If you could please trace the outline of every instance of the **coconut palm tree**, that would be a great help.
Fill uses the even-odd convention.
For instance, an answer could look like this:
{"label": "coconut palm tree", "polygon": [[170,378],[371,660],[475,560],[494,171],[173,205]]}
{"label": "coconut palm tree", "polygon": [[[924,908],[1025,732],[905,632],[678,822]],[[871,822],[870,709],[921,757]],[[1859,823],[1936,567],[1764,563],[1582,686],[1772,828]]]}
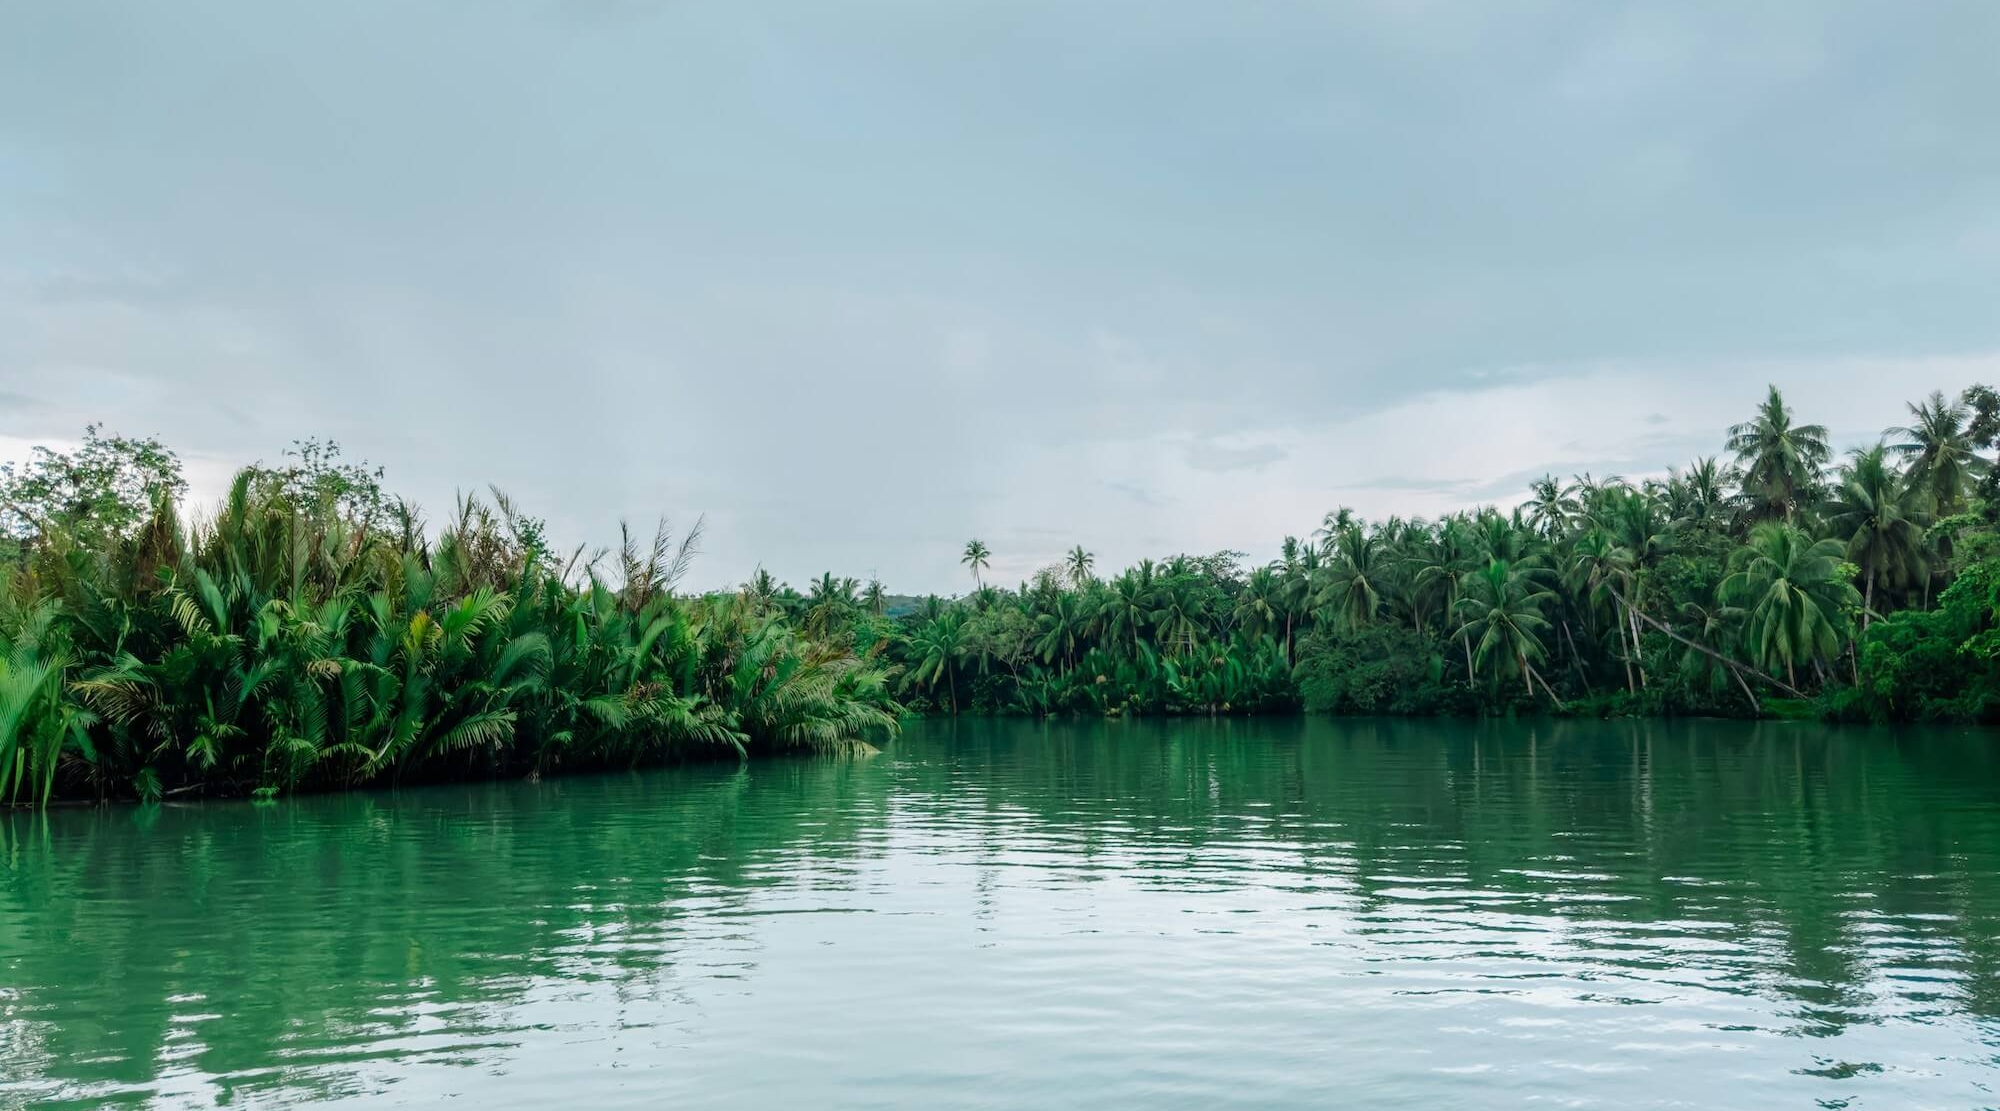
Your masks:
{"label": "coconut palm tree", "polygon": [[1887,434],[1898,439],[1889,448],[1908,462],[1906,482],[1928,496],[1938,516],[1948,516],[1961,510],[1966,493],[1989,466],[1976,452],[1971,433],[1972,409],[1962,400],[1948,402],[1940,391],[1933,391],[1925,401],[1907,405],[1912,417],[1911,425],[1889,429]]}
{"label": "coconut palm tree", "polygon": [[1284,643],[1287,661],[1296,663],[1296,630],[1309,618],[1321,563],[1319,551],[1316,546],[1301,543],[1296,537],[1286,536],[1281,549],[1282,555],[1278,566],[1284,623]]}
{"label": "coconut palm tree", "polygon": [[857,595],[858,583],[852,578],[836,579],[829,571],[813,582],[808,595],[808,607],[805,625],[807,631],[817,637],[825,637],[844,624],[848,618],[859,606]]}
{"label": "coconut palm tree", "polygon": [[[1509,565],[1506,561],[1495,559],[1464,578],[1458,613],[1461,623],[1455,636],[1473,646],[1474,667],[1489,669],[1497,680],[1519,675],[1531,696],[1540,677],[1533,664],[1547,656],[1541,637],[1550,627],[1542,609],[1554,600],[1554,594],[1538,585],[1531,570]],[[1554,695],[1543,680],[1543,689],[1553,699]]]}
{"label": "coconut palm tree", "polygon": [[1064,565],[1073,587],[1080,589],[1091,579],[1095,558],[1093,554],[1087,551],[1079,544],[1073,547],[1065,557]]}
{"label": "coconut palm tree", "polygon": [[1844,544],[1831,538],[1814,541],[1798,528],[1781,522],[1766,522],[1753,528],[1748,544],[1731,558],[1732,572],[1718,586],[1718,598],[1745,611],[1744,636],[1751,660],[1762,669],[1784,669],[1789,685],[1797,687],[1796,668],[1801,664],[1818,664],[1835,656],[1848,639],[1848,611],[1862,603],[1860,595],[1841,572]]}
{"label": "coconut palm tree", "polygon": [[1733,479],[1728,469],[1711,455],[1694,459],[1686,469],[1671,468],[1663,493],[1664,509],[1676,529],[1705,528],[1721,528],[1726,524],[1727,490]]}
{"label": "coconut palm tree", "polygon": [[744,584],[743,593],[759,610],[768,610],[775,606],[777,598],[781,591],[780,585],[766,569],[759,567],[753,574],[752,578]]}
{"label": "coconut palm tree", "polygon": [[983,586],[982,571],[990,566],[990,550],[984,542],[976,538],[966,543],[960,562],[969,568],[975,579],[975,586]]}
{"label": "coconut palm tree", "polygon": [[1580,514],[1581,508],[1574,494],[1567,490],[1549,473],[1531,483],[1531,497],[1523,506],[1529,521],[1539,534],[1546,539],[1552,539],[1566,531],[1571,520]]}
{"label": "coconut palm tree", "polygon": [[1084,644],[1088,629],[1081,599],[1076,594],[1061,594],[1051,600],[1047,608],[1036,616],[1036,638],[1033,648],[1045,663],[1052,663],[1059,658],[1068,666],[1073,666],[1079,649]]}
{"label": "coconut palm tree", "polygon": [[1875,591],[1878,584],[1894,589],[1912,585],[1928,573],[1925,531],[1932,518],[1926,507],[1930,496],[1921,484],[1904,481],[1887,462],[1888,447],[1881,444],[1850,452],[1850,461],[1843,469],[1828,514],[1828,524],[1836,537],[1846,537],[1846,558],[1861,567],[1863,582],[1862,628],[1866,630],[1873,616]]}
{"label": "coconut palm tree", "polygon": [[1568,588],[1588,622],[1608,612],[1618,633],[1620,653],[1628,681],[1628,693],[1636,693],[1639,687],[1634,668],[1636,637],[1623,599],[1631,597],[1635,570],[1632,552],[1618,544],[1612,532],[1602,527],[1593,527],[1577,538],[1571,549],[1568,567]]}
{"label": "coconut palm tree", "polygon": [[1351,508],[1343,506],[1324,515],[1321,525],[1314,534],[1318,539],[1317,548],[1323,556],[1332,554],[1339,534],[1344,530],[1354,525],[1356,521],[1355,513]]}
{"label": "coconut palm tree", "polygon": [[1831,455],[1826,427],[1815,424],[1797,425],[1778,388],[1773,384],[1752,420],[1730,427],[1726,447],[1734,454],[1752,520],[1793,520],[1798,509],[1812,500]]}
{"label": "coconut palm tree", "polygon": [[1155,592],[1157,605],[1152,617],[1157,642],[1169,656],[1182,656],[1194,650],[1204,622],[1199,600],[1192,588],[1193,575],[1182,572],[1169,574],[1162,579]]}
{"label": "coconut palm tree", "polygon": [[1268,567],[1255,569],[1251,572],[1230,613],[1231,620],[1239,631],[1253,639],[1260,639],[1273,636],[1279,625],[1284,604],[1281,585],[1276,572]]}
{"label": "coconut palm tree", "polygon": [[1383,598],[1394,564],[1384,556],[1380,534],[1368,532],[1362,524],[1350,521],[1335,528],[1331,536],[1332,558],[1325,570],[1315,598],[1316,606],[1327,614],[1332,622],[1350,630],[1370,624],[1383,606]]}
{"label": "coconut palm tree", "polygon": [[956,611],[947,611],[919,626],[907,639],[909,658],[914,662],[910,674],[912,681],[928,689],[933,689],[941,681],[947,685],[950,711],[954,716],[957,712],[955,681],[958,660],[962,653],[963,637],[963,617]]}
{"label": "coconut palm tree", "polygon": [[1128,570],[1110,582],[1099,607],[1103,638],[1108,645],[1137,656],[1143,635],[1152,627],[1155,600],[1151,561],[1143,561],[1139,568]]}

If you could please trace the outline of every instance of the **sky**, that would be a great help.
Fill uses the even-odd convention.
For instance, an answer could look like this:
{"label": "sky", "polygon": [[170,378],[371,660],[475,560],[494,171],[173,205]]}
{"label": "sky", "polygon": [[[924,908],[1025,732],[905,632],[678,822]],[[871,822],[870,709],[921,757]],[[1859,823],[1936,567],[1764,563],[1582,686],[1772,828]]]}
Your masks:
{"label": "sky", "polygon": [[391,486],[443,517],[456,493],[500,486],[569,543],[613,540],[619,519],[707,523],[691,587],[738,583],[760,565],[798,584],[826,569],[910,592],[964,590],[964,541],[985,540],[999,581],[1016,581],[1080,543],[1106,568],[1169,553],[1240,549],[1259,562],[1339,505],[1376,518],[1516,501],[1536,474],[1650,474],[1710,452],[1774,382],[1842,447],[1871,441],[1927,391],[2000,380],[2000,4],[1355,0],[1346,3],[544,0],[313,3],[0,0],[0,459],[76,441],[85,422],[164,439],[183,456],[196,499],[214,499],[235,467],[317,435],[386,468]]}

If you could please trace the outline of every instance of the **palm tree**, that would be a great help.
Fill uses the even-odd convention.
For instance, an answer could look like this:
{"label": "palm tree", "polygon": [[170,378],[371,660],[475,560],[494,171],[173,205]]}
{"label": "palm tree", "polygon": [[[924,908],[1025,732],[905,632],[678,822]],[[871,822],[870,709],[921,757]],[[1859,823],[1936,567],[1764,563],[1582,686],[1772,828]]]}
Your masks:
{"label": "palm tree", "polygon": [[1976,453],[1971,434],[1971,409],[1963,400],[1948,402],[1940,391],[1933,391],[1924,402],[1907,405],[1913,419],[1911,425],[1888,430],[1888,434],[1900,439],[1889,448],[1908,461],[1907,481],[1912,487],[1925,492],[1939,516],[1948,516],[1960,510],[1967,490],[1987,468],[1987,461]]}
{"label": "palm tree", "polygon": [[808,607],[805,628],[816,636],[825,637],[835,630],[858,606],[856,592],[858,584],[851,578],[836,579],[830,572],[824,574],[812,584],[808,598]]}
{"label": "palm tree", "polygon": [[1271,636],[1277,628],[1284,604],[1279,579],[1271,567],[1253,569],[1231,612],[1231,619],[1239,630],[1253,639],[1259,639]]}
{"label": "palm tree", "polygon": [[1847,536],[1846,558],[1861,567],[1864,583],[1862,627],[1865,631],[1872,619],[1877,582],[1893,589],[1910,585],[1926,574],[1925,531],[1932,517],[1926,510],[1927,493],[1919,484],[1901,481],[1887,462],[1888,447],[1879,443],[1871,448],[1853,450],[1829,509],[1828,523],[1836,536]]}
{"label": "palm tree", "polygon": [[1801,530],[1781,522],[1766,522],[1753,529],[1748,544],[1732,557],[1732,573],[1719,584],[1718,595],[1724,603],[1744,609],[1746,644],[1753,662],[1765,670],[1783,667],[1789,684],[1796,687],[1796,667],[1801,663],[1817,664],[1836,655],[1847,638],[1847,610],[1862,603],[1860,595],[1840,572],[1845,547],[1835,539],[1812,540]]}
{"label": "palm tree", "polygon": [[1095,556],[1087,551],[1079,544],[1074,547],[1065,557],[1065,567],[1073,587],[1080,589],[1091,579]]}
{"label": "palm tree", "polygon": [[1285,625],[1285,649],[1288,662],[1296,663],[1296,632],[1312,613],[1314,593],[1322,567],[1320,552],[1316,546],[1299,544],[1295,538],[1287,536],[1284,545],[1283,577],[1281,587]]}
{"label": "palm tree", "polygon": [[863,595],[863,600],[870,613],[878,617],[884,614],[886,599],[885,589],[879,579],[871,578],[867,585]]}
{"label": "palm tree", "polygon": [[1753,420],[1730,427],[1726,447],[1735,454],[1752,519],[1792,521],[1798,509],[1812,499],[1830,455],[1827,429],[1820,425],[1796,425],[1779,389],[1773,384]]}
{"label": "palm tree", "polygon": [[1586,620],[1611,608],[1628,683],[1628,692],[1636,694],[1640,684],[1635,680],[1634,667],[1636,636],[1624,599],[1631,596],[1631,585],[1635,571],[1632,553],[1618,544],[1609,530],[1594,526],[1577,539],[1571,550],[1569,568],[1569,591],[1583,606]]}
{"label": "palm tree", "polygon": [[976,538],[966,543],[961,559],[961,564],[968,566],[975,579],[976,586],[982,586],[981,572],[990,566],[990,550],[984,542]]}
{"label": "palm tree", "polygon": [[907,642],[914,665],[910,674],[913,681],[932,690],[941,679],[948,687],[950,713],[956,714],[955,676],[957,661],[962,651],[963,619],[957,611],[948,611],[918,627],[908,638]]}
{"label": "palm tree", "polygon": [[1572,519],[1580,513],[1580,506],[1573,492],[1565,490],[1552,475],[1546,474],[1531,484],[1531,497],[1523,506],[1529,520],[1543,538],[1552,539],[1564,532]]}
{"label": "palm tree", "polygon": [[1672,468],[1663,492],[1666,511],[1677,529],[1721,526],[1727,501],[1727,488],[1733,479],[1728,469],[1712,456],[1696,458],[1686,469]]}
{"label": "palm tree", "polygon": [[1370,624],[1382,607],[1384,589],[1393,565],[1381,557],[1382,546],[1379,535],[1367,532],[1361,524],[1350,522],[1337,527],[1330,537],[1334,554],[1316,599],[1318,605],[1326,610],[1337,623],[1351,630]]}
{"label": "palm tree", "polygon": [[1034,649],[1045,663],[1053,663],[1059,656],[1068,666],[1073,666],[1078,650],[1087,632],[1087,624],[1079,596],[1072,594],[1061,594],[1051,600],[1049,607],[1035,617],[1037,631]]}
{"label": "palm tree", "polygon": [[766,569],[759,567],[743,588],[743,593],[752,604],[761,610],[774,606],[781,589],[774,577]]}
{"label": "palm tree", "polygon": [[[1482,569],[1465,576],[1458,612],[1462,622],[1456,636],[1473,646],[1474,666],[1491,668],[1498,679],[1520,674],[1531,697],[1539,676],[1532,663],[1547,656],[1540,635],[1550,628],[1541,608],[1554,599],[1553,593],[1537,585],[1532,572],[1495,558]],[[1545,680],[1542,690],[1555,699]]]}
{"label": "palm tree", "polygon": [[1317,547],[1322,555],[1332,554],[1338,535],[1355,523],[1355,515],[1352,509],[1344,506],[1324,514],[1321,527],[1314,531],[1319,540]]}
{"label": "palm tree", "polygon": [[1111,645],[1125,648],[1135,657],[1138,653],[1142,635],[1152,624],[1154,597],[1150,560],[1145,561],[1139,569],[1128,570],[1111,582],[1100,606],[1104,640]]}
{"label": "palm tree", "polygon": [[1159,605],[1152,616],[1158,640],[1170,657],[1183,655],[1194,649],[1202,623],[1202,615],[1198,601],[1190,588],[1193,575],[1178,573],[1168,575],[1155,591]]}

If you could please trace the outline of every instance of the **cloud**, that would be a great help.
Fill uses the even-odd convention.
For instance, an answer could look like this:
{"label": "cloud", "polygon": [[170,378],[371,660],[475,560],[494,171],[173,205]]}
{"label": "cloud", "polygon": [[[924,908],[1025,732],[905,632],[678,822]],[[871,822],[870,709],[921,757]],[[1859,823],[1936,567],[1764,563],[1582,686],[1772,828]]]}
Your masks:
{"label": "cloud", "polygon": [[1166,500],[1142,484],[1132,481],[1105,481],[1103,485],[1140,505],[1154,508],[1166,505]]}
{"label": "cloud", "polygon": [[1286,449],[1275,444],[1253,444],[1241,447],[1226,446],[1213,440],[1203,439],[1189,444],[1186,451],[1187,464],[1198,470],[1214,472],[1258,471],[1287,457]]}
{"label": "cloud", "polygon": [[1551,0],[1505,14],[1412,3],[1212,9],[1026,5],[997,13],[878,0],[794,8],[570,0],[456,10],[395,5],[176,5],[48,5],[0,42],[0,388],[39,403],[0,407],[0,434],[59,441],[94,418],[217,463],[273,456],[295,437],[330,434],[434,510],[490,481],[514,494],[566,542],[608,539],[620,517],[711,515],[701,580],[877,570],[893,588],[959,588],[956,550],[970,534],[1006,540],[1027,568],[1081,542],[1108,565],[1169,549],[1266,549],[1343,500],[1370,515],[1436,513],[1511,494],[1523,474],[1654,470],[1709,452],[1770,380],[1841,437],[1869,437],[1923,390],[1999,376],[2000,226],[1990,204],[2000,168],[1984,106],[2000,101],[2000,75],[1981,48],[2000,33],[2000,9],[1967,6],[1921,24],[1860,1],[1768,8]]}

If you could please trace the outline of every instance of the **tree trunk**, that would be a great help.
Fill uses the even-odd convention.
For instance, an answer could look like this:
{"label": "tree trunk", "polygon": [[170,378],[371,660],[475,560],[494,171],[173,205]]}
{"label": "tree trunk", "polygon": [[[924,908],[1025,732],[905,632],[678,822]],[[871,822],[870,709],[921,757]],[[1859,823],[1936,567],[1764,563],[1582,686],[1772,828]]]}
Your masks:
{"label": "tree trunk", "polygon": [[1572,669],[1584,687],[1587,697],[1595,697],[1587,676],[1583,671],[1580,653],[1574,641],[1573,634],[1565,617],[1561,624],[1564,637],[1568,644],[1571,659]]}
{"label": "tree trunk", "polygon": [[[1628,683],[1628,693],[1636,695],[1637,688],[1634,678],[1630,651],[1628,647],[1628,640],[1626,623],[1622,616],[1613,621],[1618,630],[1620,642],[1620,653]],[[1622,610],[1623,606],[1621,598],[1620,605]]]}
{"label": "tree trunk", "polygon": [[1876,579],[1876,570],[1872,565],[1866,581],[1866,586],[1864,594],[1864,605],[1862,629],[1865,634],[1872,618],[1872,601],[1873,591]]}
{"label": "tree trunk", "polygon": [[1807,697],[1795,687],[1764,673],[1747,668],[1724,655],[1677,632],[1667,625],[1648,615],[1638,614],[1643,621],[1677,642],[1694,649],[1730,668],[1741,676],[1746,671],[1771,684],[1792,697],[1801,698]]}
{"label": "tree trunk", "polygon": [[1739,671],[1731,668],[1731,673],[1750,702],[1755,714],[1761,715],[1761,705],[1753,692]]}
{"label": "tree trunk", "polygon": [[1540,683],[1543,693],[1548,696],[1551,702],[1559,708],[1563,705],[1551,689],[1545,676],[1541,675],[1539,671],[1534,668],[1532,664],[1527,663],[1524,656],[1523,661],[1526,670],[1533,675],[1536,681]]}
{"label": "tree trunk", "polygon": [[1632,649],[1638,673],[1640,685],[1643,688],[1649,685],[1643,662],[1643,657],[1640,641],[1636,607],[1627,606],[1627,617],[1631,626],[1632,640]]}

